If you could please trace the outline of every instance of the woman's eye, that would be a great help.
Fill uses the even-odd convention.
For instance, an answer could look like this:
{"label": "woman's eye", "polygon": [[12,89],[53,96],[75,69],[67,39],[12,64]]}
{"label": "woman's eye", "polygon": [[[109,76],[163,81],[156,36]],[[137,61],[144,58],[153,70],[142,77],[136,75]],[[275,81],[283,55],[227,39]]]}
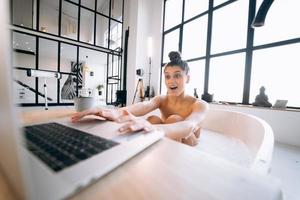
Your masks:
{"label": "woman's eye", "polygon": [[172,77],[170,75],[166,75],[165,78],[166,79],[170,79]]}
{"label": "woman's eye", "polygon": [[181,74],[176,74],[175,73],[174,78],[179,79],[177,78],[181,78]]}

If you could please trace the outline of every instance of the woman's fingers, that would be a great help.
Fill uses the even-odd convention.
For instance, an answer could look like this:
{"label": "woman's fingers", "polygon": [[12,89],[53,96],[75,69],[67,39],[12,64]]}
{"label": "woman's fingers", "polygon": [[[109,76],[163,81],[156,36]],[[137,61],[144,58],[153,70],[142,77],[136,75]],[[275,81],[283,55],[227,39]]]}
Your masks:
{"label": "woman's fingers", "polygon": [[96,109],[91,109],[80,112],[77,113],[72,116],[71,119],[72,122],[76,122],[78,121],[85,116],[90,115],[94,115],[105,118],[106,119],[110,120],[115,121],[119,118],[121,114],[119,110],[115,109],[110,109],[94,108]]}
{"label": "woman's fingers", "polygon": [[196,146],[198,143],[198,141],[194,134],[192,133],[191,135],[186,138],[184,138],[182,142],[185,144],[192,146]]}
{"label": "woman's fingers", "polygon": [[142,130],[143,130],[144,126],[140,124],[137,124],[129,123],[127,124],[126,124],[119,129],[120,133],[123,134],[137,131]]}
{"label": "woman's fingers", "polygon": [[121,112],[121,113],[116,120],[117,122],[122,123],[131,121],[137,118],[130,113],[130,112],[125,109],[123,109],[119,111]]}
{"label": "woman's fingers", "polygon": [[141,121],[143,120],[136,120],[129,122],[125,124],[121,127],[119,128],[119,132],[122,134],[133,132],[139,131],[142,130],[149,132],[149,131],[153,130],[153,126],[148,122],[145,120]]}
{"label": "woman's fingers", "polygon": [[116,118],[116,117],[113,112],[114,111],[106,110],[102,110],[99,112],[99,116],[106,118],[106,119],[114,121]]}
{"label": "woman's fingers", "polygon": [[82,118],[87,115],[97,114],[97,112],[100,112],[96,110],[98,109],[89,109],[91,110],[87,110],[80,112],[77,113],[72,116],[71,119],[72,122],[76,122]]}
{"label": "woman's fingers", "polygon": [[120,123],[128,122],[129,121],[133,120],[133,116],[131,115],[123,115],[119,117],[116,121]]}

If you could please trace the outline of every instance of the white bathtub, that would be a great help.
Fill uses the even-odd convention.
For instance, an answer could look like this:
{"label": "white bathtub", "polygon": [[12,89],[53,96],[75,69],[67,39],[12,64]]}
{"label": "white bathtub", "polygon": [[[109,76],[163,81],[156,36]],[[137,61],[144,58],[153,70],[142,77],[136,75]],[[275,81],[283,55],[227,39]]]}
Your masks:
{"label": "white bathtub", "polygon": [[[274,141],[273,131],[269,125],[264,121],[252,115],[242,113],[233,111],[210,109],[208,112],[206,117],[202,123],[202,128],[199,143],[195,148],[215,156],[221,157],[227,160],[252,170],[256,172],[264,174],[268,173],[272,156]],[[148,116],[154,114],[159,115],[159,111],[157,110],[146,115]]]}
{"label": "white bathtub", "polygon": [[195,147],[202,150],[233,162],[248,168],[256,172],[265,174],[268,173],[272,156],[274,141],[273,131],[269,125],[264,121],[252,115],[242,113],[233,111],[210,109],[208,112],[206,117],[202,124],[203,129],[200,137],[199,144]]}

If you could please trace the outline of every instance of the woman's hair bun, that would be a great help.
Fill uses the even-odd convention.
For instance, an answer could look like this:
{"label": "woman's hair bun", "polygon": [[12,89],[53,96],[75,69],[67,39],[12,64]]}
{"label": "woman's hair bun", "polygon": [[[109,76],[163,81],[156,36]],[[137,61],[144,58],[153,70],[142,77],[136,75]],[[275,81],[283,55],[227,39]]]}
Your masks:
{"label": "woman's hair bun", "polygon": [[171,51],[168,55],[171,62],[177,62],[181,61],[181,56],[179,52],[175,51]]}

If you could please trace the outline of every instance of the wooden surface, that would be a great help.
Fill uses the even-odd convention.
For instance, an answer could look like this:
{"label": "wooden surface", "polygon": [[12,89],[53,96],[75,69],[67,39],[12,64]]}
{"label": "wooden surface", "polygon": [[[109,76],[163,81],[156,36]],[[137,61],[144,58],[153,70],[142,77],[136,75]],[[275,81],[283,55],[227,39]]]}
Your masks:
{"label": "wooden surface", "polygon": [[[281,199],[281,192],[278,182],[271,177],[254,174],[248,170],[202,152],[194,148],[165,138],[151,146],[147,149],[97,181],[85,189],[69,198],[75,200],[90,199],[88,200],[109,199],[209,199]],[[69,116],[75,111],[69,110],[65,112],[59,111],[56,116],[54,112],[50,112],[46,115],[42,115],[47,119],[42,119],[41,115],[34,113],[29,113],[23,114],[24,118],[23,123],[31,123],[36,116],[38,121],[42,121],[57,117]],[[13,192],[9,191],[3,178],[0,172],[0,200],[5,194],[4,199],[11,199]]]}

